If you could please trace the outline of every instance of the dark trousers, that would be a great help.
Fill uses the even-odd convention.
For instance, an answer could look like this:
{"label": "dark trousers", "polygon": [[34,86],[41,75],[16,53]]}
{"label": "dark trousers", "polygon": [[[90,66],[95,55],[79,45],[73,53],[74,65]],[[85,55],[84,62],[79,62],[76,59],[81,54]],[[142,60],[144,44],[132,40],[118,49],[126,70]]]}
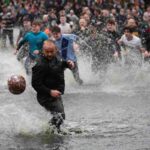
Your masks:
{"label": "dark trousers", "polygon": [[[51,112],[52,114],[59,113],[66,114],[64,112],[64,108],[61,96],[60,98],[50,98],[42,104],[45,108],[46,110]],[[63,119],[65,119],[65,115],[63,115]]]}
{"label": "dark trousers", "polygon": [[61,124],[62,124],[64,119],[65,119],[65,115],[64,108],[63,104],[62,99],[61,97],[57,98],[49,97],[42,97],[38,96],[37,98],[39,103],[48,111],[50,111],[53,116],[51,120],[50,121],[51,124],[54,125],[59,129]]}
{"label": "dark trousers", "polygon": [[7,36],[8,36],[10,43],[11,46],[15,46],[14,45],[13,39],[14,41],[13,34],[13,29],[3,29],[2,32],[2,43],[4,47],[6,46],[6,42]]}

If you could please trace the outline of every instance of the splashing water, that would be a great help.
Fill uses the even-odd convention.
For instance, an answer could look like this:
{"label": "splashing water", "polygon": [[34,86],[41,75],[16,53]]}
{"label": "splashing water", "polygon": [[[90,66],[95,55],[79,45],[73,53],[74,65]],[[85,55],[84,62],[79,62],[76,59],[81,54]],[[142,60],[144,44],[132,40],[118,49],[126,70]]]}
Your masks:
{"label": "splashing water", "polygon": [[[150,79],[149,74],[150,68],[150,64],[145,64],[141,67],[137,67],[136,63],[130,69],[121,62],[109,64],[106,71],[99,70],[97,73],[92,72],[91,63],[92,65],[92,60],[89,56],[77,54],[78,58],[79,69],[80,75],[84,82],[82,86],[77,85],[73,78],[72,74],[69,69],[65,71],[66,87],[65,95],[63,96],[66,114],[67,118],[65,124],[68,129],[79,132],[83,130],[87,133],[76,136],[72,135],[69,140],[64,138],[56,138],[47,137],[46,134],[41,135],[47,128],[47,123],[50,116],[38,103],[35,96],[36,95],[35,91],[31,88],[30,79],[25,73],[23,65],[17,61],[15,56],[13,54],[12,48],[8,47],[8,49],[1,49],[0,55],[1,59],[0,66],[1,66],[0,79],[1,83],[0,88],[0,98],[1,102],[0,111],[0,132],[2,136],[0,138],[0,144],[3,150],[10,148],[14,148],[14,150],[23,149],[36,149],[42,150],[53,149],[58,147],[61,149],[77,149],[81,150],[94,149],[98,149],[100,145],[102,149],[119,149],[121,145],[126,150],[135,142],[134,147],[144,149],[143,142],[148,148],[149,142],[145,137],[149,137],[149,114],[149,102],[146,100],[141,100],[143,93],[148,100],[150,87]],[[20,95],[12,95],[7,88],[7,79],[13,74],[20,74],[24,76],[27,82],[27,87],[24,93]],[[79,43],[88,49],[92,47],[87,45],[87,41],[82,41]],[[15,145],[21,145],[19,148]],[[132,61],[136,62],[136,58]],[[139,140],[143,137],[143,141]],[[16,139],[20,141],[15,142]],[[84,145],[86,141],[87,145]],[[14,138],[16,136],[19,138]]]}
{"label": "splashing water", "polygon": [[[134,94],[134,91],[139,91],[143,88],[145,87],[148,91],[149,90],[148,86],[150,81],[148,72],[150,68],[148,64],[142,62],[142,58],[137,51],[138,50],[129,49],[130,53],[127,56],[122,53],[122,60],[120,60],[115,63],[111,63],[107,65],[107,69],[106,70],[102,70],[98,68],[97,69],[97,73],[93,72],[92,69],[92,51],[98,50],[100,53],[105,51],[109,51],[109,47],[106,38],[103,34],[99,34],[97,33],[99,40],[95,41],[92,41],[91,38],[89,40],[86,36],[85,40],[80,38],[78,42],[80,49],[79,53],[77,53],[79,66],[80,75],[83,79],[85,83],[83,89],[78,89],[72,76],[70,72],[66,70],[66,82],[69,86],[66,91],[69,93],[70,92],[84,93],[88,92],[101,92],[112,93],[110,92],[121,94],[128,94],[128,91],[130,94]],[[125,64],[125,60],[128,60],[127,64]],[[76,87],[75,88],[71,86],[72,84]],[[88,85],[87,89],[86,85]],[[107,59],[109,58],[104,58]]]}

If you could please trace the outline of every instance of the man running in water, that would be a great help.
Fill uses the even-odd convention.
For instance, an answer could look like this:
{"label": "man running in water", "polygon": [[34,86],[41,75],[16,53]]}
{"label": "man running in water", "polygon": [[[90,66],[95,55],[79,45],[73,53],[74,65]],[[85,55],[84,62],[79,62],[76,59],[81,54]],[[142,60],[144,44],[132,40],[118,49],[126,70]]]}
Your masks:
{"label": "man running in water", "polygon": [[65,68],[70,68],[74,67],[74,65],[73,61],[67,60],[69,61],[64,61],[58,57],[57,53],[57,49],[55,44],[51,41],[50,40],[46,40],[44,43],[43,48],[43,54],[37,62],[37,63],[32,69],[32,85],[35,90],[37,93],[37,99],[40,104],[41,105],[46,108],[47,111],[50,111],[53,117],[52,118],[49,123],[58,129],[58,133],[60,131],[60,127],[63,122],[64,118],[65,120],[65,115],[64,108],[61,96],[64,92],[65,86],[64,76],[64,72]]}

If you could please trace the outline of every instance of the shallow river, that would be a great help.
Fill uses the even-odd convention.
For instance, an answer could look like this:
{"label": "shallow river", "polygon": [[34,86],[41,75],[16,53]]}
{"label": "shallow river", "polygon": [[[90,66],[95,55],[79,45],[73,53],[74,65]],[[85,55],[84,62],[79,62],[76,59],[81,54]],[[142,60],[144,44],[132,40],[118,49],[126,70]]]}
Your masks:
{"label": "shallow river", "polygon": [[[66,120],[63,126],[64,130],[68,133],[66,135],[50,134],[48,126],[48,121],[50,116],[37,102],[34,90],[30,87],[30,78],[26,75],[22,64],[18,62],[13,54],[13,50],[9,48],[7,49],[1,49],[0,54],[0,70],[0,103],[1,101],[0,110],[0,150],[149,150],[150,148],[150,79],[150,65],[144,65],[141,69],[133,68],[130,70],[119,65],[110,65],[106,74],[100,73],[100,75],[96,75],[90,71],[90,61],[88,61],[84,58],[79,58],[79,67],[81,76],[85,83],[81,86],[76,84],[69,70],[66,70],[65,74],[66,82],[66,90],[63,99],[66,115]],[[27,83],[27,87],[24,93],[16,96],[10,93],[7,88],[7,79],[14,74],[22,74],[26,79]]]}

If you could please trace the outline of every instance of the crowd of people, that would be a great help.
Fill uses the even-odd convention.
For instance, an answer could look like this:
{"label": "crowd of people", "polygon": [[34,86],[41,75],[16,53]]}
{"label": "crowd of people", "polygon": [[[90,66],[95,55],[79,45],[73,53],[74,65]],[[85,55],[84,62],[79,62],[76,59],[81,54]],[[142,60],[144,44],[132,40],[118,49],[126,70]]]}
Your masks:
{"label": "crowd of people", "polygon": [[[79,74],[78,59],[76,55],[78,49],[82,55],[92,59],[92,71],[96,72],[102,69],[106,69],[107,65],[118,60],[122,60],[123,56],[125,59],[125,64],[129,65],[134,64],[141,66],[142,61],[149,62],[150,60],[150,6],[147,1],[139,0],[137,1],[131,0],[65,0],[7,0],[2,0],[0,7],[0,38],[2,47],[6,47],[7,43],[6,41],[8,36],[10,44],[15,51],[14,54],[17,54],[17,58],[20,62],[25,56],[25,69],[27,74],[31,74],[29,69],[32,65],[32,86],[37,92],[37,98],[40,104],[43,106],[53,114],[53,117],[50,122],[59,128],[65,118],[65,115],[61,96],[64,92],[64,72],[65,68],[69,68],[71,70],[76,81],[80,85],[84,84],[82,79],[81,79]],[[16,41],[14,41],[14,28],[19,28],[19,34]]]}
{"label": "crowd of people", "polygon": [[[80,43],[82,51],[85,55],[91,55],[93,62],[93,71],[98,69],[94,69],[95,66],[100,66],[101,63],[106,64],[112,61],[112,55],[116,57],[120,57],[121,47],[120,49],[121,42],[118,43],[118,41],[124,33],[124,28],[128,26],[132,31],[134,36],[140,39],[142,45],[144,49],[142,51],[146,57],[149,57],[150,46],[149,43],[150,38],[149,36],[150,28],[149,30],[150,18],[150,7],[147,3],[142,0],[139,0],[137,5],[133,0],[94,0],[96,1],[88,0],[75,1],[59,0],[56,1],[52,0],[26,0],[22,1],[18,0],[2,0],[0,7],[0,34],[2,46],[6,48],[6,41],[8,36],[10,44],[13,48],[17,46],[18,48],[19,41],[26,33],[32,30],[32,24],[34,20],[40,20],[40,31],[44,32],[48,37],[48,38],[52,38],[52,27],[56,25],[60,27],[62,34],[74,34],[81,38],[78,44],[82,39],[87,43],[90,48],[86,49],[84,45]],[[20,28],[20,32],[16,42],[14,40],[14,27]],[[20,50],[18,56],[18,60],[25,56],[27,51]],[[132,47],[131,42],[125,42],[128,47]],[[24,49],[28,49],[27,45],[22,48],[19,45],[19,48]],[[30,49],[32,49],[30,45]]]}

